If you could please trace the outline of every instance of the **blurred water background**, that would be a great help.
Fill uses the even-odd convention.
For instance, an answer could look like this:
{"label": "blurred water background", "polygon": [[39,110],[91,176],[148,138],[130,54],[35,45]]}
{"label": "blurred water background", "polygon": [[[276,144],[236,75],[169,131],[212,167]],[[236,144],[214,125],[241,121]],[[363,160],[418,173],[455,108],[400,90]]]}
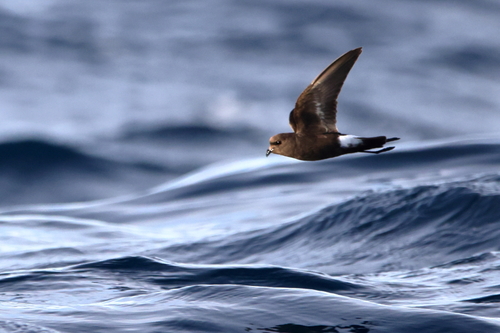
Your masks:
{"label": "blurred water background", "polygon": [[[500,3],[494,0],[424,1],[233,0],[177,1],[143,0],[0,0],[0,332],[408,332],[499,332],[500,271]],[[401,136],[395,151],[377,156],[346,156],[319,162],[300,162],[278,156],[264,157],[270,135],[289,130],[288,114],[299,94],[322,69],[343,53],[361,45],[364,51],[346,81],[339,102],[339,130],[348,134]]]}

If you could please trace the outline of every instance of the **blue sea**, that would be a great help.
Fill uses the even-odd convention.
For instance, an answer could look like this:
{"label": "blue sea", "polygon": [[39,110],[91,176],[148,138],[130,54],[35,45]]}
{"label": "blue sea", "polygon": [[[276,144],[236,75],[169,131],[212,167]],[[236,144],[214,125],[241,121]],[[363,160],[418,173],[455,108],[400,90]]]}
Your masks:
{"label": "blue sea", "polygon": [[[237,332],[266,333],[444,333],[500,333],[500,3],[495,0],[454,1],[372,0],[203,0],[0,0],[0,333]],[[401,137],[393,151],[379,155],[353,154],[316,162],[302,162],[275,155],[265,158],[269,136],[290,130],[287,117],[298,95],[323,68],[343,53],[361,45],[363,52],[346,81],[339,100],[339,130],[352,135]]]}

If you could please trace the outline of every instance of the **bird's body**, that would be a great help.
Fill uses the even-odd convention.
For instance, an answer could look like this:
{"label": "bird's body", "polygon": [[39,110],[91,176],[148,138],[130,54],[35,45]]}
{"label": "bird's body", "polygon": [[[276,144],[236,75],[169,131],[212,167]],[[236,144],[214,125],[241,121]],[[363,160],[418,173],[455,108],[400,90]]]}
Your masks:
{"label": "bird's body", "polygon": [[270,146],[267,152],[266,157],[271,153],[278,154],[302,160],[311,161],[324,159],[355,152],[379,153],[391,150],[395,147],[389,147],[376,151],[368,151],[369,149],[382,148],[386,142],[398,140],[398,138],[388,138],[384,136],[370,137],[361,137],[339,133],[336,126],[337,98],[345,79],[361,52],[361,47],[350,51],[341,56],[329,66],[304,90],[297,100],[295,107],[291,112],[289,118],[290,125],[294,131],[293,133],[281,133],[270,138]]}

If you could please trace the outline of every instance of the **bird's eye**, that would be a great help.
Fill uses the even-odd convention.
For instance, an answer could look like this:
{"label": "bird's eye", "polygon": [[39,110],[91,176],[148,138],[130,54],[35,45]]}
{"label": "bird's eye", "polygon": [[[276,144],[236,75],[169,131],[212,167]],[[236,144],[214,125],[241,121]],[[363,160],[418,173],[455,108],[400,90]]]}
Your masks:
{"label": "bird's eye", "polygon": [[272,142],[269,144],[274,145],[280,145],[281,143],[281,141],[277,140],[279,141]]}

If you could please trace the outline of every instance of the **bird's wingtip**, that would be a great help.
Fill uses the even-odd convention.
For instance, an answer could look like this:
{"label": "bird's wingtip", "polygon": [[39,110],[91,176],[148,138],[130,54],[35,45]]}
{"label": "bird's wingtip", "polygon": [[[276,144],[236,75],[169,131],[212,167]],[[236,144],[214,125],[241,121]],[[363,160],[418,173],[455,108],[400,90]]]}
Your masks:
{"label": "bird's wingtip", "polygon": [[362,47],[358,47],[356,48],[351,50],[350,52],[355,52],[359,54],[363,53],[362,52]]}

